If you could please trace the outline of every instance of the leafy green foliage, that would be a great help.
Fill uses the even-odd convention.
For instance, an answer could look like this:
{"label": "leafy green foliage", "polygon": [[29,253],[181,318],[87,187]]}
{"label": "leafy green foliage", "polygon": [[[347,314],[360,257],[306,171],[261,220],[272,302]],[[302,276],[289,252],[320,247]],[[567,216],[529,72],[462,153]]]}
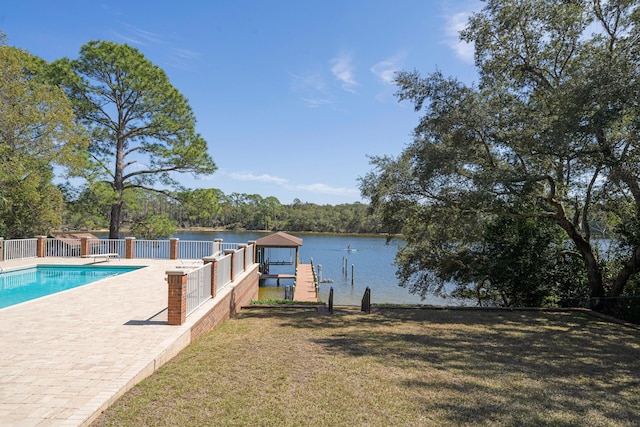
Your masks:
{"label": "leafy green foliage", "polygon": [[184,191],[177,195],[184,207],[184,217],[182,219],[201,226],[210,227],[214,226],[214,222],[220,211],[219,200],[222,195],[222,191],[215,189],[197,189],[192,191]]}
{"label": "leafy green foliage", "polygon": [[581,261],[578,254],[566,248],[556,225],[548,220],[536,221],[532,218],[519,220],[509,217],[499,217],[489,223],[482,238],[482,244],[459,254],[459,258],[464,259],[466,268],[454,270],[454,277],[458,287],[452,292],[454,296],[474,298],[480,303],[530,307],[549,306],[569,306],[585,302],[588,296],[585,274],[580,274]]}
{"label": "leafy green foliage", "polygon": [[74,230],[92,230],[108,228],[109,224],[108,218],[110,213],[111,205],[115,200],[116,196],[112,188],[103,182],[98,182],[93,185],[77,189],[68,184],[60,186],[65,202],[65,214],[63,223],[66,228]]}
{"label": "leafy green foliage", "polygon": [[[446,279],[473,281],[486,297],[506,303],[538,304],[552,296],[532,282],[550,282],[559,271],[574,271],[574,262],[548,266],[536,253],[570,247],[583,263],[580,278],[586,277],[590,296],[600,305],[603,295],[620,295],[631,277],[640,271],[640,239],[635,235],[640,219],[639,81],[637,57],[640,41],[634,2],[555,2],[548,0],[519,0],[511,2],[489,0],[481,12],[473,15],[460,38],[475,45],[476,64],[481,78],[478,86],[469,87],[438,72],[423,77],[416,71],[397,74],[398,99],[411,102],[423,115],[415,129],[413,141],[397,159],[382,157],[371,160],[376,169],[361,179],[362,194],[370,199],[390,232],[402,231],[407,236],[407,246],[398,254],[399,277],[416,292],[443,292]],[[614,239],[620,239],[619,266],[606,290],[603,284],[604,264],[599,258],[591,227],[597,223],[604,224]],[[564,281],[564,296],[554,295],[552,301],[582,295],[583,280]],[[545,243],[549,220],[562,230],[567,243]],[[514,278],[535,265],[543,271],[529,283]],[[499,257],[491,263],[478,263],[478,255],[489,247]],[[501,234],[494,227],[495,223],[509,226]],[[488,266],[494,279],[486,279]]]}
{"label": "leafy green foliage", "polygon": [[81,130],[74,124],[72,108],[63,91],[47,83],[44,78],[47,63],[22,50],[6,45],[4,35],[0,34],[0,100],[0,191],[0,232],[4,238],[18,238],[46,234],[53,228],[59,226],[62,220],[62,194],[52,183],[53,173],[52,169],[55,164],[75,169],[83,165],[84,158],[81,154],[87,142]]}
{"label": "leafy green foliage", "polygon": [[130,231],[136,237],[144,239],[167,238],[172,236],[176,230],[176,222],[169,219],[163,216],[153,215],[148,215],[144,217],[137,219],[133,224]]}
{"label": "leafy green foliage", "polygon": [[74,109],[79,120],[88,130],[91,136],[90,153],[93,167],[77,172],[91,182],[102,181],[109,184],[117,195],[110,213],[110,237],[117,238],[124,216],[125,193],[137,189],[151,191],[166,192],[165,188],[177,188],[178,184],[174,177],[176,173],[209,174],[217,168],[208,153],[206,141],[195,131],[195,116],[186,99],[172,86],[164,72],[145,58],[143,54],[136,49],[127,45],[101,41],[91,41],[82,47],[78,60],[62,59],[54,63],[52,78],[64,86],[68,96],[73,100]]}

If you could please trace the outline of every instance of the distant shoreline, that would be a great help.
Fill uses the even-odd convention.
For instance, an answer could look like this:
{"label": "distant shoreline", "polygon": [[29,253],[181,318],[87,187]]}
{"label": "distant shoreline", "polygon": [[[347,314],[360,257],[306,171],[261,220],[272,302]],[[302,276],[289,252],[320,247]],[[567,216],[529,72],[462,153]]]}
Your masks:
{"label": "distant shoreline", "polygon": [[[385,233],[350,233],[330,232],[308,231],[297,231],[279,230],[275,231],[269,230],[248,230],[244,229],[230,230],[224,228],[214,227],[187,227],[176,229],[176,234],[183,232],[200,232],[211,233],[215,232],[238,233],[262,233],[266,234],[281,231],[291,234],[324,235],[364,236],[383,237],[389,236]],[[52,234],[75,233],[108,233],[109,229],[93,229],[91,230],[55,230],[51,232]],[[403,238],[402,234],[393,234],[391,238]],[[128,230],[125,228],[120,233],[126,235]]]}

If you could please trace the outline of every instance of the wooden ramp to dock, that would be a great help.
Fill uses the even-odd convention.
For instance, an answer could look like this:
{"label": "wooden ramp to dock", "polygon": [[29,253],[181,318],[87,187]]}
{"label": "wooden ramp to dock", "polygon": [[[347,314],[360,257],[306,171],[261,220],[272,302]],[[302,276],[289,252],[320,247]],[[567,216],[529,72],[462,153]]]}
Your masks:
{"label": "wooden ramp to dock", "polygon": [[317,295],[313,272],[311,264],[298,264],[296,283],[294,290],[293,300],[301,302],[317,302]]}

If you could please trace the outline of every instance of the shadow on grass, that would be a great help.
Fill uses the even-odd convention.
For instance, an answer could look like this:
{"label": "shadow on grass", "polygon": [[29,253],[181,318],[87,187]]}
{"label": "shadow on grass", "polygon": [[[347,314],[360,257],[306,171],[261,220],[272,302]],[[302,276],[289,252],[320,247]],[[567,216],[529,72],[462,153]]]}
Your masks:
{"label": "shadow on grass", "polygon": [[338,311],[332,316],[320,316],[309,310],[250,310],[241,316],[245,318],[265,316],[276,318],[282,327],[301,328],[314,331],[311,339],[328,353],[374,362],[396,373],[387,378],[393,385],[425,397],[413,396],[416,412],[441,413],[452,424],[565,425],[636,425],[640,420],[640,332],[596,319],[581,313],[419,310],[413,309],[402,310],[381,308],[369,316],[355,311]]}

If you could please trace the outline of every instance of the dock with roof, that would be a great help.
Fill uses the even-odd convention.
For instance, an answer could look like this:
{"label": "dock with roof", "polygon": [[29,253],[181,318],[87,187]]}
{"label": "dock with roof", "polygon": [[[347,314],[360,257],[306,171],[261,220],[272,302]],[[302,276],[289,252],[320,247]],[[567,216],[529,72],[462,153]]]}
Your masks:
{"label": "dock with roof", "polygon": [[[280,280],[294,280],[294,290],[293,297],[294,301],[307,302],[317,302],[317,289],[312,264],[299,264],[299,248],[303,243],[303,239],[297,237],[283,232],[278,232],[256,240],[257,261],[260,265],[260,280],[275,279],[280,287]],[[286,249],[290,249],[290,256],[289,260],[272,260],[270,249]],[[276,265],[280,266],[287,265],[293,266],[293,273],[270,273],[270,266]]]}

